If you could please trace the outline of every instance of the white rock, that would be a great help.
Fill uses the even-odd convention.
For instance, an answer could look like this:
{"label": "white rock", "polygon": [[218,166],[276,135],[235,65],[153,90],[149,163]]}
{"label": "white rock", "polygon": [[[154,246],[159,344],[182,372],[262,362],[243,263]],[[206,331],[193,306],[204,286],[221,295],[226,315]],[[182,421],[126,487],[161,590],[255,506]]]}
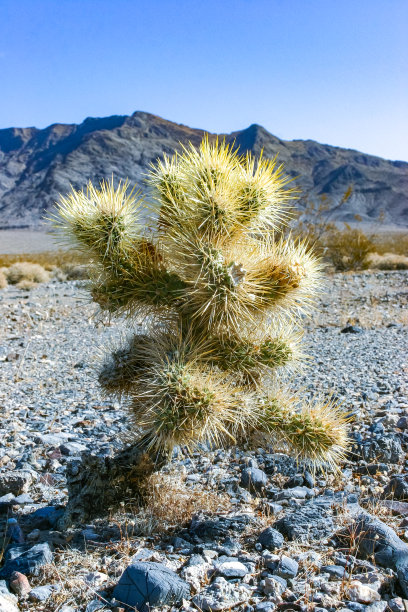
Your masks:
{"label": "white rock", "polygon": [[247,567],[242,563],[238,561],[226,561],[220,563],[216,565],[218,575],[222,576],[226,578],[241,578],[245,576],[248,572]]}
{"label": "white rock", "polygon": [[356,580],[351,581],[347,592],[349,600],[352,601],[364,604],[370,604],[381,600],[381,597],[378,592]]}
{"label": "white rock", "polygon": [[5,594],[0,593],[0,612],[18,612],[18,609],[15,602],[18,600],[11,594],[9,595],[3,595]]}
{"label": "white rock", "polygon": [[185,567],[181,570],[180,575],[185,581],[192,585],[195,591],[200,591],[202,582],[207,579],[208,572],[212,566],[207,563],[202,563],[200,564]]}

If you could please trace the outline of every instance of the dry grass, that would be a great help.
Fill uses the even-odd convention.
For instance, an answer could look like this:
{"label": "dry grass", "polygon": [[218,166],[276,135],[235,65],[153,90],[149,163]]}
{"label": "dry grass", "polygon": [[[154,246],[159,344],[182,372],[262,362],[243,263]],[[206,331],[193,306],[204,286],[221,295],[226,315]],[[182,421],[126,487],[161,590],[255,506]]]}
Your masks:
{"label": "dry grass", "polygon": [[378,233],[372,238],[375,248],[375,252],[381,255],[392,253],[398,255],[403,255],[408,256],[408,235],[407,231],[398,231],[391,233]]}
{"label": "dry grass", "polygon": [[25,262],[33,263],[41,265],[47,270],[51,270],[56,267],[63,268],[63,267],[83,263],[83,258],[80,253],[74,250],[61,250],[57,251],[46,251],[37,253],[7,254],[0,254],[0,267],[9,267],[16,263]]}
{"label": "dry grass", "polygon": [[4,289],[8,284],[7,279],[5,274],[1,269],[0,272],[0,289]]}
{"label": "dry grass", "polygon": [[149,478],[144,493],[145,505],[139,509],[135,517],[135,525],[138,535],[147,535],[167,533],[176,530],[190,522],[193,516],[201,512],[213,514],[219,512],[223,512],[231,508],[229,496],[218,494],[214,491],[205,489],[201,486],[189,487],[178,473],[158,474],[153,475]]}
{"label": "dry grass", "polygon": [[373,269],[386,270],[408,270],[408,256],[398,254],[389,252],[382,254],[376,252],[370,254],[369,259],[369,267]]}
{"label": "dry grass", "polygon": [[47,282],[49,279],[49,273],[39,264],[28,262],[18,262],[11,266],[6,273],[8,282],[11,284],[19,286],[23,282],[36,283]]}

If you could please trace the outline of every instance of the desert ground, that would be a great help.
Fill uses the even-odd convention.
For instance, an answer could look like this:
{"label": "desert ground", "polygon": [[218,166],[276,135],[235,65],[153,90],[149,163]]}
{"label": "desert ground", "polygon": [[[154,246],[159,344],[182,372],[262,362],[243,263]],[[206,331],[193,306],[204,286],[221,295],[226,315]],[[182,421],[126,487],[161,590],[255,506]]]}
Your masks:
{"label": "desert ground", "polygon": [[[65,474],[68,463],[80,461],[81,453],[119,450],[132,434],[125,407],[100,395],[96,375],[105,351],[119,342],[124,332],[122,321],[104,322],[87,296],[83,281],[59,282],[55,280],[26,291],[10,285],[0,292],[0,611],[41,610],[61,612],[134,609],[147,610],[149,602],[162,610],[241,610],[245,612],[268,612],[274,610],[380,612],[407,612],[408,576],[404,559],[408,558],[408,485],[407,466],[408,432],[408,354],[407,271],[369,271],[329,275],[315,314],[305,329],[304,350],[310,357],[308,366],[290,383],[307,395],[336,396],[350,415],[350,452],[338,473],[313,472],[284,452],[286,448],[200,449],[190,455],[183,448],[175,451],[171,464],[153,477],[145,507],[129,500],[118,514],[102,508],[102,517],[91,523],[65,527],[62,519],[67,497]],[[377,547],[360,546],[362,513],[380,521],[372,531]],[[136,561],[150,562],[152,584],[132,575]]]}

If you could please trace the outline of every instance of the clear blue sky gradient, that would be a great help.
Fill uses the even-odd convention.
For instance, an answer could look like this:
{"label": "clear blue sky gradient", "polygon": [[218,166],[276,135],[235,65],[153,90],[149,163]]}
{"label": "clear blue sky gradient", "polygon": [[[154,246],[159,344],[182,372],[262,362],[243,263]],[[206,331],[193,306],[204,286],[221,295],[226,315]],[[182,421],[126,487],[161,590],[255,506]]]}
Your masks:
{"label": "clear blue sky gradient", "polygon": [[392,159],[408,160],[408,0],[0,0],[0,127],[21,126],[44,127],[52,123],[78,123],[88,116],[104,116],[144,110],[177,122],[215,132],[231,132],[257,122],[282,139],[314,139],[321,142],[355,149]]}

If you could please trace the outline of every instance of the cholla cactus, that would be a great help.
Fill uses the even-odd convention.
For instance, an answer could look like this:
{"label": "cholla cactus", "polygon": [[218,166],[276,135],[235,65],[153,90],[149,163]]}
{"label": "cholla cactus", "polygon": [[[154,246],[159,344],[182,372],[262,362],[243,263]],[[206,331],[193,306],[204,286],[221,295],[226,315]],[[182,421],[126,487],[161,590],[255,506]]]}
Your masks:
{"label": "cholla cactus", "polygon": [[[147,204],[123,184],[103,181],[99,189],[90,184],[86,191],[74,191],[59,202],[59,226],[89,255],[93,271],[91,285],[92,298],[110,315],[124,316],[130,323],[143,321],[143,332],[130,334],[126,345],[112,352],[103,365],[99,380],[106,392],[127,400],[136,441],[118,457],[104,460],[103,469],[94,466],[79,478],[71,476],[70,484],[76,507],[86,492],[92,499],[83,513],[92,514],[96,496],[105,496],[105,505],[114,503],[112,491],[138,485],[142,477],[162,465],[176,445],[191,447],[199,442],[214,445],[234,445],[261,435],[265,443],[277,442],[314,465],[337,466],[347,445],[346,418],[331,401],[304,402],[285,388],[288,373],[298,368],[304,357],[300,348],[302,319],[313,306],[320,279],[320,264],[305,243],[276,237],[289,215],[289,204],[293,194],[282,168],[273,161],[240,155],[225,144],[205,139],[197,150],[191,146],[153,166],[148,179],[155,198]],[[142,221],[149,209],[150,226]],[[101,473],[110,483],[102,483]]]}

